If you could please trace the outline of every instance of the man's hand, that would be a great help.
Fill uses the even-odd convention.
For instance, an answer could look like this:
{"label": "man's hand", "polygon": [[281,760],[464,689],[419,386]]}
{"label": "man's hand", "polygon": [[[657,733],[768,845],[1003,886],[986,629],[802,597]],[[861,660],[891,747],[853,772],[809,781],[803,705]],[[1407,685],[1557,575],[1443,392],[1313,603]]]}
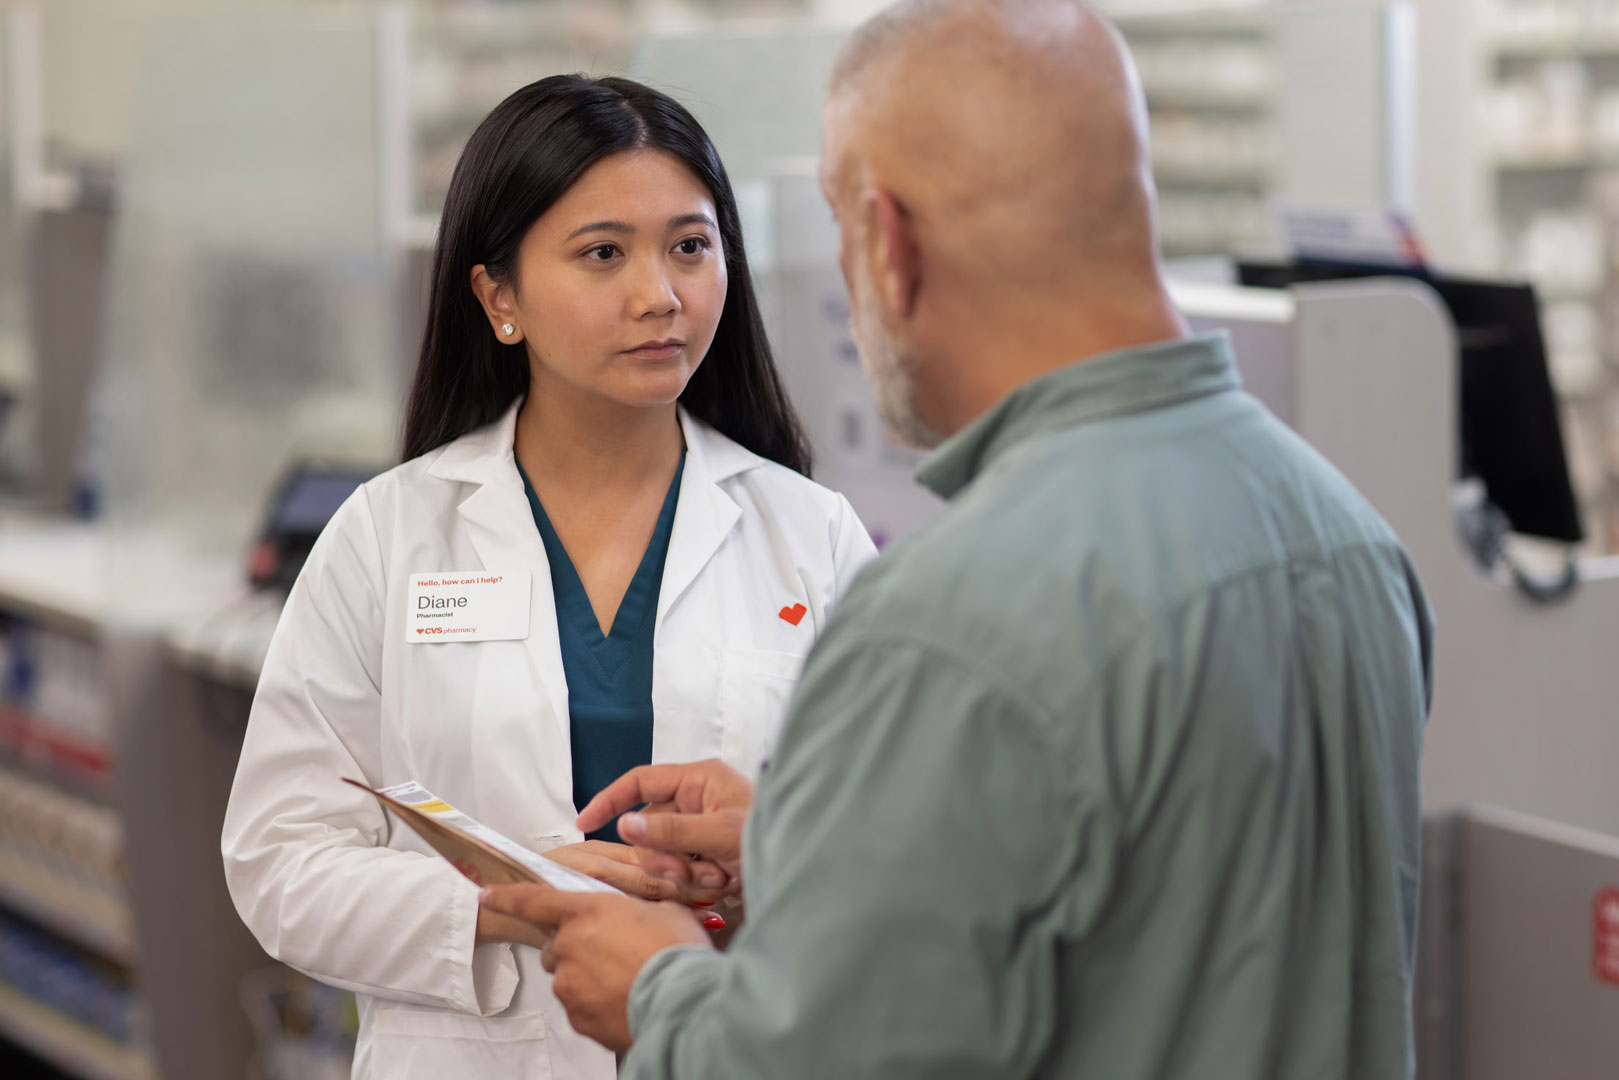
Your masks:
{"label": "man's hand", "polygon": [[[650,874],[685,887],[719,889],[734,895],[742,889],[741,836],[754,791],[750,781],[716,758],[690,764],[642,766],[628,772],[599,793],[582,811],[577,823],[585,832],[599,828],[620,814],[618,834],[634,845],[641,866]],[[644,813],[625,813],[640,804],[647,804]]]}
{"label": "man's hand", "polygon": [[525,945],[542,950],[550,943],[550,934],[530,923],[493,911],[480,905],[478,912],[475,933],[475,946],[497,943],[508,943]]}
{"label": "man's hand", "polygon": [[481,910],[501,919],[519,921],[541,937],[549,935],[549,943],[542,951],[542,963],[554,975],[552,987],[575,1029],[619,1054],[627,1050],[631,1042],[627,1017],[627,999],[637,974],[654,955],[674,945],[712,946],[688,907],[671,903],[654,903],[608,894],[565,892],[541,885],[509,885],[490,888],[482,893]]}

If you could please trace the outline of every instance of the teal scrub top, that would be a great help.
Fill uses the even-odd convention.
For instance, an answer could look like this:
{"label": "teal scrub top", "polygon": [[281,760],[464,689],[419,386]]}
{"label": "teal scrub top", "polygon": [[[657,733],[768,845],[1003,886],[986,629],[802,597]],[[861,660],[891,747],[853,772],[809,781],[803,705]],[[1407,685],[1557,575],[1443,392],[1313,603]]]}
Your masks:
{"label": "teal scrub top", "polygon": [[[549,560],[563,664],[568,690],[574,804],[582,809],[599,791],[628,770],[651,762],[654,719],[652,697],[655,616],[685,457],[683,452],[644,556],[625,593],[608,634],[603,635],[583,583],[526,474],[518,465],[527,498]],[[586,838],[619,842],[616,820]]]}

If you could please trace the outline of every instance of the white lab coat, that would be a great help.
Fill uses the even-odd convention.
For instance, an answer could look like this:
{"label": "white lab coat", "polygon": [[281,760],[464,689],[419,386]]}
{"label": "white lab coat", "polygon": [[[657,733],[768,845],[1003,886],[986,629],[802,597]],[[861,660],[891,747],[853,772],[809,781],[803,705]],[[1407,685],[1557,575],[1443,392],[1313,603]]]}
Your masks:
{"label": "white lab coat", "polygon": [[[548,561],[513,459],[516,406],[499,421],[372,480],[345,503],[327,527],[289,597],[260,678],[223,832],[225,876],[239,914],[272,957],[359,996],[360,1029],[354,1076],[368,1080],[606,1080],[616,1072],[612,1055],[572,1030],[535,950],[499,944],[473,948],[478,890],[343,776],[380,786],[413,779],[487,824],[538,851],[583,839],[574,824],[567,696]],[[836,600],[875,549],[846,499],[746,450],[682,412],[688,450],[656,613],[653,761],[674,762],[717,756],[753,775],[772,745],[803,659]],[[406,580],[414,573],[525,569],[532,571],[531,623],[527,640],[406,644]],[[779,614],[799,604],[808,609],[796,626]]]}

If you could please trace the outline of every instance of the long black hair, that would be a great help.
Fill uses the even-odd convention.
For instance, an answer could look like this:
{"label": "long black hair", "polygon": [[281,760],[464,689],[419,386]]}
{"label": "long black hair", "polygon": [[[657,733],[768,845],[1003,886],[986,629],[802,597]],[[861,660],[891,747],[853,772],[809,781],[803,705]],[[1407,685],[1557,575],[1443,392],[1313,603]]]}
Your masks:
{"label": "long black hair", "polygon": [[514,281],[520,244],[530,227],[596,161],[623,150],[656,149],[674,154],[707,186],[715,205],[729,279],[727,294],[711,348],[682,393],[680,402],[692,414],[753,452],[808,475],[812,464],[808,441],[775,366],[748,270],[734,194],[712,142],[693,116],[671,97],[628,79],[567,75],[546,78],[516,91],[490,113],[471,136],[452,177],[435,248],[428,315],[405,421],[403,455],[408,461],[495,420],[529,389],[530,373],[525,346],[498,341],[471,286],[471,270],[481,262],[496,283]]}

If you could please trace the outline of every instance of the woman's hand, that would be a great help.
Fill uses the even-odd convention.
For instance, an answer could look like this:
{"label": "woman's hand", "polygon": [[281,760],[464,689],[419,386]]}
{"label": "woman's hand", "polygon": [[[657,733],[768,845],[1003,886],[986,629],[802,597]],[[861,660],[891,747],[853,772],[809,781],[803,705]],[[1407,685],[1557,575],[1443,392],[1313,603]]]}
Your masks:
{"label": "woman's hand", "polygon": [[[671,900],[706,909],[724,896],[723,890],[678,884],[652,875],[642,868],[634,849],[626,845],[593,840],[558,847],[543,853],[544,857],[613,886],[631,896],[651,900]],[[549,937],[531,923],[480,907],[475,940],[476,945],[505,942],[543,948],[550,943]]]}
{"label": "woman's hand", "polygon": [[673,882],[649,873],[642,865],[635,849],[627,845],[595,840],[586,841],[559,847],[543,853],[545,857],[615,887],[632,896],[650,900],[674,900],[697,906],[710,906],[723,896],[723,890]]}
{"label": "woman's hand", "polygon": [[[725,893],[720,889],[707,889],[657,878],[643,870],[633,847],[623,844],[610,844],[605,840],[584,840],[578,844],[566,844],[543,854],[551,860],[644,900],[673,900],[701,908],[711,907]],[[478,911],[478,933],[473,943],[483,947],[498,941],[543,949],[550,944],[550,936],[531,923],[481,907]]]}

